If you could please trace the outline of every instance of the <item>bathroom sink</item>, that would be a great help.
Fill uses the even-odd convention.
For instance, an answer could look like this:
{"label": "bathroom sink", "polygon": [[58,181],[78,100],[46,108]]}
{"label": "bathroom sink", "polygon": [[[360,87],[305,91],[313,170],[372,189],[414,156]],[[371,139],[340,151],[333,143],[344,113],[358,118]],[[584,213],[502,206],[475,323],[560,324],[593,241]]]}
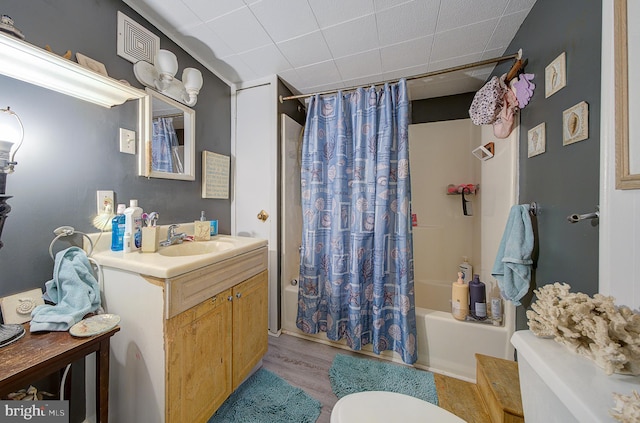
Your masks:
{"label": "bathroom sink", "polygon": [[176,244],[166,247],[160,249],[157,253],[163,256],[175,257],[199,255],[225,251],[234,248],[234,244],[232,242],[218,241],[203,241],[201,242],[185,242],[181,244]]}

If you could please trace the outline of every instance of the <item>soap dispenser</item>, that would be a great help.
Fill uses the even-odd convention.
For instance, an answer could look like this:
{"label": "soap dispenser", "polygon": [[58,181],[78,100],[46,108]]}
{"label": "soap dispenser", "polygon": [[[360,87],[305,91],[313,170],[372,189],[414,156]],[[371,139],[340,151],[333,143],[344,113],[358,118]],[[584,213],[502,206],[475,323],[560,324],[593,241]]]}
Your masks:
{"label": "soap dispenser", "polygon": [[459,320],[465,320],[468,314],[469,310],[469,286],[463,282],[463,273],[458,271],[458,280],[452,284],[452,313],[454,317]]}
{"label": "soap dispenser", "polygon": [[486,287],[484,283],[479,280],[479,274],[474,274],[473,280],[469,283],[470,303],[470,312],[471,316],[478,320],[482,320],[486,319],[487,315],[486,298]]}

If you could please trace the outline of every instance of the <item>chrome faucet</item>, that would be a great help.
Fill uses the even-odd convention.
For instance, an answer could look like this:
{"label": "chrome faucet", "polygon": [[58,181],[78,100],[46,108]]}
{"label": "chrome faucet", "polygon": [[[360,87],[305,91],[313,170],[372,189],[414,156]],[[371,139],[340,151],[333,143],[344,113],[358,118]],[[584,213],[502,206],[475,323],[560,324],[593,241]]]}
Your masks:
{"label": "chrome faucet", "polygon": [[161,241],[160,244],[162,246],[168,246],[182,243],[186,237],[186,233],[175,233],[175,230],[181,225],[173,224],[168,227],[167,235],[167,239],[165,241]]}

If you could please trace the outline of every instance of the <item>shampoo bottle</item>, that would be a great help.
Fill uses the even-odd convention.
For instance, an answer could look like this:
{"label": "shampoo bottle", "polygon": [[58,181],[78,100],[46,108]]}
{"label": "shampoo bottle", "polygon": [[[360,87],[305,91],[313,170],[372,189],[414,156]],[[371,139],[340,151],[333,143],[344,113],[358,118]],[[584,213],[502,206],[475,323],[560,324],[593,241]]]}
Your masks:
{"label": "shampoo bottle", "polygon": [[468,258],[465,256],[463,256],[463,261],[459,266],[459,272],[463,273],[462,279],[467,285],[471,280],[473,274],[473,270],[472,265],[468,262]]}
{"label": "shampoo bottle", "polygon": [[125,229],[125,218],[124,213],[126,206],[125,204],[118,204],[117,210],[117,214],[112,220],[112,238],[111,251],[123,251],[123,240]]}
{"label": "shampoo bottle", "polygon": [[470,313],[474,318],[479,320],[483,320],[487,317],[486,294],[486,287],[484,283],[479,280],[479,275],[475,274],[472,281],[469,283],[470,301]]}
{"label": "shampoo bottle", "polygon": [[459,320],[464,320],[468,314],[469,310],[469,288],[467,284],[465,284],[462,278],[463,274],[462,272],[458,272],[458,280],[452,284],[452,313],[454,317]]}
{"label": "shampoo bottle", "polygon": [[123,248],[125,252],[132,252],[140,249],[142,242],[142,208],[138,207],[138,203],[136,199],[131,199],[130,202],[129,207],[125,209],[124,213],[125,219],[125,233],[123,239]]}

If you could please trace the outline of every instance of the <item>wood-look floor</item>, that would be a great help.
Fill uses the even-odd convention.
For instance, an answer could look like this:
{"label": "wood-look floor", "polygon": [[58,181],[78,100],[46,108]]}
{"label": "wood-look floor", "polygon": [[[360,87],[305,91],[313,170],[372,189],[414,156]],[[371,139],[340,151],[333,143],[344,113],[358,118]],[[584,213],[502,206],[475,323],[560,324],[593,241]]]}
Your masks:
{"label": "wood-look floor", "polygon": [[[322,403],[322,408],[317,423],[329,423],[332,409],[338,399],[332,391],[328,374],[329,369],[336,353],[365,357],[358,353],[290,335],[283,334],[278,337],[269,336],[269,349],[263,360],[263,367],[278,375],[294,386],[300,387],[308,394]],[[485,410],[477,391],[476,385],[468,382],[437,374],[435,378],[440,406],[452,412],[470,423],[490,423],[489,417]],[[366,356],[373,360],[377,358]]]}

